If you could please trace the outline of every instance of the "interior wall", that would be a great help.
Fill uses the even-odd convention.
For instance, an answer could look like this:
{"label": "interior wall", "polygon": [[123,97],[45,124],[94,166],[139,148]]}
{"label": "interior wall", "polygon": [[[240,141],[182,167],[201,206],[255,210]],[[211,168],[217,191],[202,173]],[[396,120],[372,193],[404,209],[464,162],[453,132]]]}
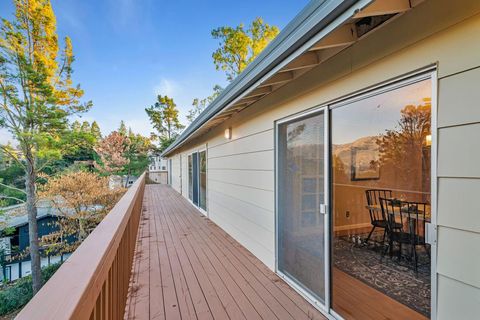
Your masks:
{"label": "interior wall", "polygon": [[[439,77],[438,118],[438,225],[438,319],[471,319],[477,316],[480,303],[480,217],[477,213],[480,208],[475,196],[480,192],[480,144],[480,110],[477,106],[480,78],[480,42],[478,38],[480,31],[480,1],[466,0],[453,3],[446,0],[427,0],[415,9],[383,27],[370,36],[289,84],[258,102],[202,137],[201,141],[208,144],[208,216],[273,270],[275,266],[274,161],[274,122],[282,118],[426,66],[436,63]],[[226,140],[222,132],[230,126],[233,130],[232,140]]]}

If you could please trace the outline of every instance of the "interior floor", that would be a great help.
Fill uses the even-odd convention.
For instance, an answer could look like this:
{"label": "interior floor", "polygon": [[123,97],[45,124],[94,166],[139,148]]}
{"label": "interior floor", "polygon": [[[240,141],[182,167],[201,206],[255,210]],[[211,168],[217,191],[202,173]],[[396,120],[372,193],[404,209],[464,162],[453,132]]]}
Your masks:
{"label": "interior floor", "polygon": [[334,311],[339,314],[345,319],[366,320],[382,320],[389,319],[393,320],[415,319],[423,320],[428,318],[423,315],[404,305],[384,294],[372,288],[361,281],[334,267],[333,270],[333,293],[332,306]]}
{"label": "interior floor", "polygon": [[[343,316],[358,319],[373,319],[366,314],[378,314],[379,319],[423,319],[430,316],[430,264],[428,256],[422,249],[417,249],[420,255],[418,271],[413,270],[412,263],[405,258],[390,257],[388,253],[384,254],[384,247],[374,242],[367,244],[363,243],[363,235],[336,237],[333,244],[334,279],[333,284],[333,308]],[[382,236],[377,233],[375,240],[380,241]],[[363,315],[363,311],[369,311]]]}

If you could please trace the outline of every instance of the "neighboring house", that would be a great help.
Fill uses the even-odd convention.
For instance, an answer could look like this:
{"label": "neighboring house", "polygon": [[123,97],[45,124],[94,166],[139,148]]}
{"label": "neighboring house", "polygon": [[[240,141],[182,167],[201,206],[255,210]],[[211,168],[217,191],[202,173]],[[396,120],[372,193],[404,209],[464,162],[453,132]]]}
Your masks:
{"label": "neighboring house", "polygon": [[409,0],[327,0],[311,2],[181,135],[161,156],[171,160],[171,186],[285,280],[321,311],[335,318],[388,318],[477,319],[480,311],[480,206],[477,198],[480,193],[480,87],[480,1]]}
{"label": "neighboring house", "polygon": [[148,169],[148,176],[151,181],[162,184],[168,184],[169,178],[169,164],[167,159],[163,158],[159,155],[154,154],[149,157],[150,159],[150,163]]}
{"label": "neighboring house", "polygon": [[113,175],[109,176],[109,188],[112,189],[118,188],[129,187],[136,181],[138,177],[134,176],[128,176],[128,182],[127,180],[127,176],[124,176]]}
{"label": "neighboring house", "polygon": [[[28,221],[27,215],[24,214],[7,219],[7,227],[14,230],[5,235],[0,229],[0,248],[4,249],[3,257],[0,257],[0,261],[8,261],[3,264],[0,273],[0,279],[12,281],[30,274],[31,272],[31,263],[27,252],[29,244]],[[53,208],[42,203],[37,209],[38,211],[37,217],[39,238],[50,234],[59,230],[56,223],[58,219],[58,215]],[[54,256],[42,254],[41,263],[42,267],[61,261],[67,258],[71,254],[65,254]],[[9,207],[9,210],[21,210],[22,205]]]}

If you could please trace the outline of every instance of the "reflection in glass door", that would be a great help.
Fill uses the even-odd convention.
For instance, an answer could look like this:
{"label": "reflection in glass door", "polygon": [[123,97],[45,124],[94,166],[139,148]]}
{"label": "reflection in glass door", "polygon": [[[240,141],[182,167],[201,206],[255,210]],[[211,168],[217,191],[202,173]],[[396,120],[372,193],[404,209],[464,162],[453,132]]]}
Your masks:
{"label": "reflection in glass door", "polygon": [[277,242],[278,272],[283,275],[317,301],[323,305],[326,301],[326,268],[325,241],[326,221],[325,168],[326,138],[326,122],[324,110],[278,124],[277,132]]}
{"label": "reflection in glass door", "polygon": [[432,82],[427,74],[425,81],[415,79],[335,105],[331,111],[332,187],[332,308],[345,319],[370,319],[374,317],[380,319],[430,319],[431,285],[431,246],[426,240],[426,227],[432,218],[431,204],[432,118]]}

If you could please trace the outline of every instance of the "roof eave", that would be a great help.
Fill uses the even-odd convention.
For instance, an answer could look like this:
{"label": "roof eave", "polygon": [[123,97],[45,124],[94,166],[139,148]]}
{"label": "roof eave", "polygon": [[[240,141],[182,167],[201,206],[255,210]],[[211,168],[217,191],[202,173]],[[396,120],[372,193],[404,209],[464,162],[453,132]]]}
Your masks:
{"label": "roof eave", "polygon": [[309,40],[328,26],[348,10],[355,6],[361,9],[369,4],[374,0],[327,0],[321,3],[317,1],[312,1],[304,8],[245,70],[227,86],[223,92],[195,119],[189,127],[185,129],[179,137],[165,150],[161,154],[162,158],[168,155],[188,141],[188,138],[219,112],[226,108],[242,94],[258,82],[263,77],[273,70],[280,63],[288,58],[305,45]]}

